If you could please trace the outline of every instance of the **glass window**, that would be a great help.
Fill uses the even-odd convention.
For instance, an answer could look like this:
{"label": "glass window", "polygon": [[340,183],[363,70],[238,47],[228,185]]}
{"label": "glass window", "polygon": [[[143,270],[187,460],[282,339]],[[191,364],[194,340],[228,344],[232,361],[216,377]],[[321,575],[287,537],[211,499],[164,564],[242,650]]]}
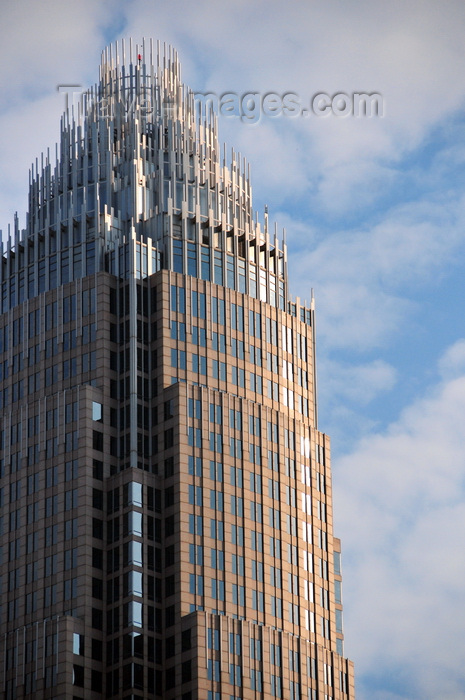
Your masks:
{"label": "glass window", "polygon": [[98,421],[102,422],[103,418],[103,408],[102,404],[94,401],[92,403],[92,420],[94,421]]}
{"label": "glass window", "polygon": [[127,615],[127,620],[124,620],[125,626],[131,626],[142,627],[142,616],[143,610],[142,603],[133,601],[123,606],[125,607],[124,611]]}
{"label": "glass window", "polygon": [[142,489],[142,484],[135,482],[130,482],[124,485],[124,497],[125,505],[143,506]]}
{"label": "glass window", "polygon": [[84,636],[77,633],[73,633],[73,653],[76,654],[80,655],[84,655]]}
{"label": "glass window", "polygon": [[142,581],[143,577],[142,572],[134,571],[130,571],[127,575],[127,593],[125,590],[125,595],[133,595],[142,596],[142,588],[143,584]]}
{"label": "glass window", "polygon": [[137,566],[142,566],[142,543],[135,541],[129,541],[127,549],[127,560],[124,565],[130,564],[134,564]]}
{"label": "glass window", "polygon": [[182,240],[173,240],[173,271],[181,273],[183,272],[183,261]]}
{"label": "glass window", "polygon": [[133,534],[137,535],[142,536],[142,513],[134,511],[131,511],[125,515],[127,515],[127,530],[128,534]]}

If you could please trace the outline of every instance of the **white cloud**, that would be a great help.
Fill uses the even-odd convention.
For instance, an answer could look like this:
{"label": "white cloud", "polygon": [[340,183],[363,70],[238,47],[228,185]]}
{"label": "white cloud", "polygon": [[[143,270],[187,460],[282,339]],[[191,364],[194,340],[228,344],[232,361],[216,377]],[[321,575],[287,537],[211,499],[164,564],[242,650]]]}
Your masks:
{"label": "white cloud", "polygon": [[359,365],[337,362],[326,359],[324,365],[324,372],[320,372],[319,381],[324,384],[326,394],[331,397],[331,402],[337,405],[348,400],[365,406],[381,393],[392,389],[396,380],[396,371],[391,365],[380,359],[375,360],[363,365]]}
{"label": "white cloud", "polygon": [[328,233],[318,242],[313,227],[308,229],[309,244],[305,244],[304,225],[299,221],[299,232],[294,242],[292,220],[288,220],[290,251],[290,267],[292,271],[293,289],[303,297],[309,282],[315,288],[318,328],[318,336],[326,347],[348,347],[363,350],[381,346],[392,333],[398,333],[418,308],[417,292],[429,284],[436,283],[439,275],[446,276],[459,263],[465,247],[463,236],[465,198],[460,194],[447,193],[437,196],[436,200],[413,201],[393,208],[385,214],[382,220],[363,230],[348,230]]}
{"label": "white cloud", "polygon": [[121,0],[109,1],[82,0],[78,3],[68,0],[5,0],[2,4],[2,21],[0,25],[0,63],[5,67],[0,76],[0,87],[2,98],[0,109],[0,227],[6,231],[7,225],[13,221],[13,212],[18,211],[21,227],[25,223],[29,165],[49,147],[53,155],[59,131],[59,121],[65,105],[64,96],[57,91],[57,85],[79,84],[89,88],[97,79],[101,52],[106,42],[104,37],[119,16],[119,23],[124,24],[125,3]]}
{"label": "white cloud", "polygon": [[389,401],[397,381],[397,370],[384,360],[376,359],[360,364],[353,362],[332,359],[331,355],[320,358],[320,353],[317,353],[318,387],[319,429],[330,434],[334,453],[345,453],[358,442],[361,435],[367,435],[379,428],[380,419],[372,404],[377,400]]}
{"label": "white cloud", "polygon": [[[304,100],[321,90],[328,93],[362,91],[382,93],[386,103],[386,118],[373,120],[329,119],[288,120],[284,127],[297,135],[306,172],[320,182],[320,204],[328,208],[363,205],[369,198],[376,199],[380,192],[372,183],[391,176],[390,168],[421,141],[432,127],[462,105],[465,97],[465,88],[455,76],[465,62],[462,48],[463,4],[456,1],[439,11],[436,2],[390,3],[389,8],[381,2],[361,2],[344,5],[334,0],[323,4],[314,3],[286,5],[276,1],[266,2],[266,17],[261,3],[220,5],[204,2],[191,6],[181,3],[183,17],[173,33],[182,55],[197,50],[202,56],[205,85],[214,90],[296,91]],[[270,176],[279,164],[271,146],[267,158]],[[171,10],[166,6],[156,13],[162,28]],[[260,143],[256,153],[252,142],[247,155],[252,161],[261,159]],[[241,139],[241,132],[251,128],[237,122],[235,143]],[[280,139],[284,139],[282,126],[268,120]],[[134,29],[139,29],[143,23],[135,5]],[[186,31],[183,21],[190,29],[189,42],[185,41]],[[292,181],[284,192],[292,196]]]}
{"label": "white cloud", "polygon": [[[312,176],[307,167],[306,159],[302,151],[298,137],[292,130],[276,129],[266,118],[254,125],[246,125],[241,130],[228,119],[220,120],[219,129],[221,139],[233,146],[235,151],[241,153],[251,165],[252,184],[254,188],[254,203],[261,201],[270,205],[270,222],[276,221],[281,229],[284,224],[276,217],[276,211],[279,206],[288,205],[291,195],[294,199],[308,195],[313,188]],[[259,196],[255,194],[258,190]]]}
{"label": "white cloud", "polygon": [[448,380],[454,379],[465,374],[465,339],[460,339],[447,349],[440,361],[439,368],[440,373],[443,379]]}
{"label": "white cloud", "polygon": [[[451,2],[439,12],[433,0],[420,2],[383,4],[363,1],[348,5],[332,0],[324,4],[306,3],[284,5],[279,1],[221,4],[206,0],[194,4],[179,0],[168,4],[155,0],[136,0],[130,3],[84,0],[77,5],[69,0],[36,2],[5,0],[0,35],[0,57],[9,70],[3,72],[2,95],[7,109],[30,114],[31,101],[52,93],[58,83],[74,82],[88,84],[96,79],[99,54],[108,35],[123,27],[125,35],[133,34],[136,41],[147,35],[175,44],[179,51],[185,75],[194,89],[297,92],[303,100],[322,90],[328,93],[362,91],[383,93],[387,108],[385,119],[263,119],[258,128],[219,120],[229,142],[244,150],[256,174],[256,190],[280,203],[306,195],[328,212],[362,209],[395,181],[395,164],[428,133],[430,129],[463,104],[465,88],[455,77],[465,67],[461,31],[465,12],[462,2]],[[0,118],[0,140],[12,138],[6,135]],[[31,159],[43,144],[39,139]],[[12,170],[21,165],[8,163]]]}
{"label": "white cloud", "polygon": [[[29,169],[42,152],[46,153],[49,147],[52,163],[55,159],[55,145],[59,136],[59,123],[60,115],[63,109],[63,97],[56,92],[51,95],[35,100],[33,106],[26,108],[11,111],[0,119],[2,136],[0,140],[0,162],[4,164],[14,164],[14,167],[5,167],[0,170],[0,220],[5,226],[4,235],[6,232],[8,223],[13,223],[14,212],[18,211],[20,227],[25,227],[29,179],[28,175]],[[41,124],[40,133],[30,126],[36,121]],[[51,112],[56,117],[53,121],[48,118]],[[12,138],[13,134],[18,134],[19,138]]]}
{"label": "white cloud", "polygon": [[338,460],[334,467],[336,534],[342,537],[345,567],[347,653],[353,656],[358,667],[360,700],[381,700],[386,697],[386,683],[380,685],[383,689],[378,695],[374,690],[373,677],[368,685],[365,676],[384,678],[398,674],[404,679],[401,698],[435,700],[439,697],[455,700],[462,695],[465,679],[461,657],[465,612],[465,560],[462,555],[465,545],[465,432],[462,427],[465,410],[465,375],[432,388],[428,397],[415,401],[385,432],[364,438],[353,452]]}
{"label": "white cloud", "polygon": [[8,65],[8,70],[3,71],[0,80],[4,109],[16,108],[18,104],[54,90],[59,82],[74,82],[77,76],[81,77],[91,60],[95,63],[100,54],[99,45],[102,41],[102,29],[109,3],[105,1],[97,3],[88,0],[84,0],[78,4],[65,0],[45,0],[33,2],[6,0],[2,7],[2,22],[0,32],[0,55],[4,66]]}

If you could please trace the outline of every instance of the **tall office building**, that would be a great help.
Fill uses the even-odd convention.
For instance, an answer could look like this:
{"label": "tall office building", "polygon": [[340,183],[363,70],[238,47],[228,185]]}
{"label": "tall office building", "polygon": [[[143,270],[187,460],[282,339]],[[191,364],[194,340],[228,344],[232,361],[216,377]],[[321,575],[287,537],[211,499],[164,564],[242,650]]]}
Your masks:
{"label": "tall office building", "polygon": [[158,51],[147,43],[115,46],[103,52],[99,82],[74,113],[64,114],[56,162],[46,156],[32,169],[26,229],[16,227],[1,255],[0,384],[0,686],[5,700],[14,698],[227,700],[284,698],[292,700],[354,700],[352,664],[343,657],[340,547],[333,535],[329,439],[317,429],[314,311],[289,296],[285,245],[253,213],[248,168],[234,152],[228,164],[217,142],[215,118],[207,110],[197,119],[192,94],[182,85],[175,51]]}

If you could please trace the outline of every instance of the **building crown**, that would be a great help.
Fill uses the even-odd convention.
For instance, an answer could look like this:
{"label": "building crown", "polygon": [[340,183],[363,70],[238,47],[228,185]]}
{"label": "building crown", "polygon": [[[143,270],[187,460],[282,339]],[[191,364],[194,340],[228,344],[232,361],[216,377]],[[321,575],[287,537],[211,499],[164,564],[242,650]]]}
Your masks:
{"label": "building crown", "polygon": [[[226,148],[220,149],[217,136],[217,118],[210,105],[197,101],[193,92],[182,83],[177,52],[170,46],[143,40],[142,46],[124,40],[103,50],[98,83],[80,95],[77,104],[69,104],[61,120],[61,134],[53,166],[49,152],[33,165],[30,175],[29,203],[26,228],[20,231],[16,217],[13,237],[9,234],[6,249],[1,251],[0,283],[6,283],[2,311],[37,294],[103,269],[118,276],[143,278],[163,268],[209,280],[247,294],[287,311],[288,302],[286,244],[278,239],[277,230],[270,236],[267,210],[262,225],[252,207],[250,169],[244,158],[232,150],[228,163]],[[8,283],[14,277],[13,291]]]}

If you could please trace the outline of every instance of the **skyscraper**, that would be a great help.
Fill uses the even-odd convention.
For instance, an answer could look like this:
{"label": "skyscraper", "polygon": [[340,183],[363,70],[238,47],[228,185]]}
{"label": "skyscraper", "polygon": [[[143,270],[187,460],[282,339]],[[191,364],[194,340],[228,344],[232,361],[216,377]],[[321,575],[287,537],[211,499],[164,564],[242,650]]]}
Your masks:
{"label": "skyscraper", "polygon": [[47,155],[31,171],[27,228],[16,227],[1,255],[0,384],[0,682],[5,698],[161,698],[183,700],[223,700],[283,698],[294,700],[354,700],[353,667],[343,656],[340,545],[333,535],[329,438],[317,428],[314,310],[289,296],[285,246],[253,212],[248,168],[240,156],[219,151],[214,114],[196,110],[193,95],[182,85],[176,52],[145,43],[115,46],[103,51],[99,83],[64,115],[56,162]]}

